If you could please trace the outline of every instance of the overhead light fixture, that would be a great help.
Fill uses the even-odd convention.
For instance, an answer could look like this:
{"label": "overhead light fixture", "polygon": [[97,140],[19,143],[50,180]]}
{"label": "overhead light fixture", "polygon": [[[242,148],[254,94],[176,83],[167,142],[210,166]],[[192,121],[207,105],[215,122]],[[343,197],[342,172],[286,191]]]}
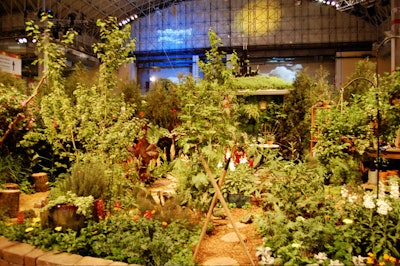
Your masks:
{"label": "overhead light fixture", "polygon": [[121,27],[138,18],[138,16],[139,15],[135,14],[133,15],[132,15],[123,19],[118,22],[118,25]]}

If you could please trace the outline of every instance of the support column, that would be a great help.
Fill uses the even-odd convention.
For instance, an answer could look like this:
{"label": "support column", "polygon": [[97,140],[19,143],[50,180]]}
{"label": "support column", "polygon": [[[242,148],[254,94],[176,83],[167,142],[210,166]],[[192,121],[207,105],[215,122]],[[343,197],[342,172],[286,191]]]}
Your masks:
{"label": "support column", "polygon": [[200,76],[199,72],[199,68],[198,64],[199,60],[199,56],[197,55],[193,55],[192,58],[192,76],[196,81],[199,80]]}
{"label": "support column", "polygon": [[[391,0],[391,33],[395,36],[400,36],[400,0]],[[391,41],[391,69],[392,71],[396,69],[398,67],[400,67],[400,39],[398,38],[392,38]]]}

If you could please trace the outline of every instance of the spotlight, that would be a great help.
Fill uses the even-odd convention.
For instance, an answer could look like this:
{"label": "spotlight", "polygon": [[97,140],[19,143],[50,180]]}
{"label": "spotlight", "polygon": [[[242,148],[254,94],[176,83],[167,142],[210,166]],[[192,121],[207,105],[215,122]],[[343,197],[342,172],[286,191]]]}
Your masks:
{"label": "spotlight", "polygon": [[157,77],[155,76],[151,76],[150,79],[151,82],[156,82],[157,81]]}
{"label": "spotlight", "polygon": [[27,43],[27,38],[23,37],[24,38],[18,38],[17,41],[20,45],[21,44]]}

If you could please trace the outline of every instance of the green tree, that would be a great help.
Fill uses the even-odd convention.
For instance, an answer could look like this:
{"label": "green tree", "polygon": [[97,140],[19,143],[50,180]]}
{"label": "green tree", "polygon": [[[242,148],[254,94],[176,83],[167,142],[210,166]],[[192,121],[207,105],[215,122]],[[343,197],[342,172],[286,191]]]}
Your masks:
{"label": "green tree", "polygon": [[[133,52],[134,44],[130,37],[130,30],[129,26],[119,30],[115,17],[103,21],[99,20],[97,24],[100,29],[101,43],[94,45],[94,50],[100,59],[101,63],[99,68],[98,79],[92,83],[86,81],[78,82],[73,92],[66,93],[65,79],[61,73],[65,65],[65,55],[60,44],[53,42],[50,35],[43,36],[38,26],[31,23],[27,30],[33,30],[33,34],[38,40],[38,46],[41,53],[47,55],[41,59],[43,64],[47,66],[44,74],[48,73],[48,92],[41,100],[40,114],[43,121],[43,127],[37,127],[28,134],[22,144],[27,147],[31,147],[40,141],[44,141],[51,146],[54,154],[60,158],[56,163],[56,167],[67,167],[72,163],[80,159],[85,154],[109,155],[109,159],[123,160],[126,155],[126,146],[132,144],[133,140],[140,134],[144,120],[135,117],[135,106],[125,102],[124,95],[117,90],[118,80],[116,76],[116,72],[122,64],[134,59],[129,55]],[[67,41],[65,45],[72,42],[75,33],[69,33],[66,37]],[[47,27],[52,27],[50,22]],[[46,27],[45,32],[50,31]]]}

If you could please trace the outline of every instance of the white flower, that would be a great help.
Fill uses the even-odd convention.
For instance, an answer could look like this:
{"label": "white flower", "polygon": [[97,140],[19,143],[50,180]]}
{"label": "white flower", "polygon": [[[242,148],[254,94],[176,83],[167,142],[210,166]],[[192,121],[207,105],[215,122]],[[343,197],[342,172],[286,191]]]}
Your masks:
{"label": "white flower", "polygon": [[352,261],[354,265],[361,266],[366,265],[365,263],[366,257],[363,257],[359,255],[360,256],[354,256],[352,257]]}
{"label": "white flower", "polygon": [[341,190],[341,195],[343,198],[347,198],[348,194],[348,190],[344,187],[342,187]]}
{"label": "white flower", "polygon": [[399,185],[397,181],[398,180],[391,179],[389,180],[390,188],[390,197],[395,198],[395,199],[399,198]]}
{"label": "white flower", "polygon": [[378,199],[377,204],[378,207],[377,210],[378,213],[383,215],[387,215],[388,211],[391,211],[392,209],[392,208],[387,202],[382,199]]}
{"label": "white flower", "polygon": [[352,194],[348,196],[348,199],[350,203],[352,203],[356,202],[357,198],[357,195],[356,194]]}
{"label": "white flower", "polygon": [[265,247],[261,246],[256,248],[256,256],[259,257],[259,264],[262,265],[273,265],[274,263],[274,257],[272,257],[272,251],[270,247]]}
{"label": "white flower", "polygon": [[264,256],[261,258],[260,265],[274,265],[274,257],[270,256],[264,257]]}
{"label": "white flower", "polygon": [[223,166],[222,162],[219,162],[217,166],[218,168],[222,168]]}
{"label": "white flower", "polygon": [[229,159],[231,156],[231,154],[229,150],[227,150],[225,156],[226,159]]}
{"label": "white flower", "polygon": [[241,157],[239,161],[240,164],[243,164],[248,163],[247,157]]}
{"label": "white flower", "polygon": [[327,254],[326,254],[322,252],[317,253],[319,254],[314,254],[314,258],[316,259],[319,264],[321,264],[326,260],[328,259]]}
{"label": "white flower", "polygon": [[380,181],[379,184],[379,193],[378,197],[379,199],[384,198],[385,198],[385,187],[384,183]]}
{"label": "white flower", "polygon": [[232,172],[236,170],[235,166],[233,161],[230,161],[229,166],[230,171],[232,171]]}
{"label": "white flower", "polygon": [[259,256],[268,256],[272,255],[272,249],[270,247],[266,247],[260,246],[256,248],[256,254],[257,258]]}
{"label": "white flower", "polygon": [[345,265],[338,260],[330,260],[330,261],[329,265],[334,266],[343,266]]}
{"label": "white flower", "polygon": [[375,204],[373,200],[373,196],[370,194],[366,194],[368,193],[364,194],[363,198],[364,202],[363,201],[363,206],[368,209],[373,209],[375,208]]}

